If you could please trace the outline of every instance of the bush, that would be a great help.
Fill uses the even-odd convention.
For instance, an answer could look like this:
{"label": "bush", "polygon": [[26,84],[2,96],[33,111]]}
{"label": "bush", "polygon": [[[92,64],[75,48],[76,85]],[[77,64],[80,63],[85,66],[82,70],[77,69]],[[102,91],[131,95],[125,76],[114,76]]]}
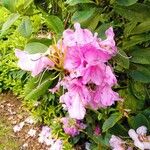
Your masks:
{"label": "bush", "polygon": [[[17,94],[22,92],[18,89],[22,89],[26,81],[23,81],[28,77],[25,72],[19,71],[14,63],[17,59],[13,55],[12,50],[17,47],[25,50],[29,55],[39,53],[43,53],[50,58],[50,54],[45,53],[49,47],[52,49],[57,50],[54,45],[58,40],[62,38],[62,34],[65,29],[71,28],[74,23],[78,22],[82,27],[98,33],[102,40],[106,39],[105,31],[111,26],[114,28],[115,38],[118,49],[116,56],[104,64],[109,65],[111,64],[117,77],[118,85],[113,86],[113,90],[117,92],[123,100],[110,107],[95,110],[91,109],[87,110],[86,115],[83,121],[86,125],[86,130],[81,129],[82,133],[74,137],[70,137],[63,133],[62,127],[60,124],[60,119],[68,113],[63,110],[62,106],[59,102],[59,97],[64,94],[62,86],[59,91],[54,94],[48,92],[48,89],[55,87],[60,78],[61,71],[62,68],[57,66],[54,70],[48,71],[48,69],[34,78],[30,77],[27,82],[23,91],[24,99],[24,103],[39,121],[49,125],[53,128],[54,134],[67,141],[66,147],[71,147],[70,142],[73,146],[77,143],[82,145],[86,141],[90,142],[92,149],[108,149],[109,145],[109,140],[112,135],[121,136],[124,140],[128,135],[128,130],[131,128],[135,129],[144,125],[150,130],[150,121],[148,120],[149,112],[149,108],[150,90],[149,86],[150,80],[150,63],[149,59],[150,55],[149,43],[150,39],[150,21],[149,17],[150,11],[149,1],[147,0],[140,1],[136,0],[127,1],[115,0],[103,1],[95,0],[87,0],[83,1],[77,0],[57,1],[36,1],[38,0],[22,2],[18,0],[15,5],[10,2],[7,3],[3,0],[2,2],[5,7],[10,11],[10,15],[7,21],[2,25],[1,34],[1,39],[3,42],[0,49],[10,49],[8,53],[3,51],[1,55],[3,59],[2,64],[10,64],[8,65],[3,65],[1,70],[2,74],[1,85],[2,89],[13,89]],[[126,141],[127,145],[133,147],[129,138]],[[17,42],[10,38],[17,38]],[[14,34],[10,34],[12,29]],[[7,41],[7,46],[3,44]],[[64,72],[65,76],[66,76],[68,72]],[[96,134],[92,133],[97,130]],[[31,63],[35,63],[36,59]],[[63,41],[65,36],[63,35]],[[7,40],[3,39],[7,37]]]}

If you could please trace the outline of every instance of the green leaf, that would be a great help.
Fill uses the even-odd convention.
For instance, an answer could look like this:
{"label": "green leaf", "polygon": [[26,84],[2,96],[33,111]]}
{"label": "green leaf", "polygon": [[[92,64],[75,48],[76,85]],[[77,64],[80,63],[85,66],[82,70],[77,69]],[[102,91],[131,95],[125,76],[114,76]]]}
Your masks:
{"label": "green leaf", "polygon": [[72,23],[77,23],[75,22],[83,23],[87,21],[89,19],[93,18],[93,16],[97,13],[95,8],[91,8],[84,10],[80,11],[76,11],[73,15],[71,19]]}
{"label": "green leaf", "polygon": [[134,28],[131,33],[133,35],[134,34],[138,34],[150,31],[150,20],[146,21],[145,21],[141,23]]}
{"label": "green leaf", "polygon": [[145,101],[144,100],[140,100],[135,97],[132,92],[129,86],[127,89],[125,89],[119,90],[119,94],[121,98],[122,97],[124,100],[124,105],[125,109],[129,109],[133,112],[137,112],[137,111],[142,109],[144,106]]}
{"label": "green leaf", "polygon": [[105,31],[111,26],[112,26],[111,23],[104,23],[98,27],[95,31],[96,32],[97,32],[100,38],[104,40],[105,39],[106,39]]}
{"label": "green leaf", "polygon": [[26,45],[24,50],[31,54],[40,53],[44,53],[48,50],[48,46],[45,45],[41,43],[37,42],[30,42],[32,43],[27,43],[27,45]]}
{"label": "green leaf", "polygon": [[120,5],[125,6],[129,6],[134,4],[139,0],[117,0],[117,3]]}
{"label": "green leaf", "polygon": [[146,96],[146,93],[144,84],[140,82],[134,81],[133,80],[130,84],[131,86],[132,92],[135,97],[140,100],[145,100]]}
{"label": "green leaf", "polygon": [[150,34],[141,34],[139,35],[131,36],[130,39],[126,40],[123,41],[123,45],[122,49],[127,49],[134,46],[135,45],[140,43],[145,42],[150,40]]}
{"label": "green leaf", "polygon": [[13,25],[15,21],[19,18],[20,15],[18,13],[14,13],[10,15],[7,21],[3,24],[1,32],[1,35],[5,33],[5,31],[9,29],[11,26],[12,25]]}
{"label": "green leaf", "polygon": [[120,136],[128,136],[128,132],[127,134],[128,131],[124,126],[118,123],[116,123],[110,130],[111,134],[117,135]]}
{"label": "green leaf", "polygon": [[118,113],[115,113],[111,114],[111,115],[107,120],[106,119],[102,127],[102,131],[105,132],[109,129],[113,127],[122,117],[122,114]]}
{"label": "green leaf", "polygon": [[127,37],[131,34],[133,29],[136,27],[137,23],[136,21],[133,21],[129,22],[129,23],[125,25],[124,34],[125,37]]}
{"label": "green leaf", "polygon": [[35,38],[31,38],[28,42],[29,43],[35,42],[44,44],[45,45],[48,47],[52,44],[52,39],[42,38],[37,38],[39,39]]}
{"label": "green leaf", "polygon": [[24,90],[25,100],[37,100],[43,95],[47,92],[49,87],[52,86],[53,82],[52,78],[54,78],[54,73],[53,75],[51,71],[51,73],[49,72],[48,74],[48,72],[44,74],[41,80],[42,81],[39,81],[39,77],[33,78],[29,81],[28,81],[27,85],[26,85]]}
{"label": "green leaf", "polygon": [[131,128],[136,129],[139,127],[144,125],[145,126],[149,129],[150,129],[150,125],[148,120],[147,119],[143,114],[139,113],[138,115],[131,117],[128,118],[128,122]]}
{"label": "green leaf", "polygon": [[32,25],[29,17],[25,17],[27,18],[24,18],[18,28],[18,30],[22,36],[27,37],[25,38],[29,38],[31,36],[32,32]]}
{"label": "green leaf", "polygon": [[68,0],[64,3],[71,5],[69,6],[74,6],[74,5],[82,3],[93,3],[93,1],[89,0]]}
{"label": "green leaf", "polygon": [[123,50],[119,50],[119,52],[113,59],[115,63],[115,70],[119,71],[123,71],[123,69],[129,69],[129,59],[125,52]]}
{"label": "green leaf", "polygon": [[150,65],[150,48],[146,48],[144,49],[138,49],[131,52],[130,55],[132,56],[130,60],[132,62],[140,64],[146,64]]}
{"label": "green leaf", "polygon": [[143,4],[139,3],[137,3],[133,5],[126,7],[128,6],[115,6],[115,11],[123,17],[132,21],[142,22],[144,21],[148,21],[149,19],[150,10],[150,6],[148,5]]}
{"label": "green leaf", "polygon": [[64,29],[64,26],[62,20],[58,17],[53,15],[49,15],[49,16],[44,15],[45,20],[49,28],[53,30],[53,31],[59,35],[61,35]]}
{"label": "green leaf", "polygon": [[73,15],[71,19],[72,23],[73,23],[79,22],[83,28],[84,27],[85,27],[93,31],[94,32],[100,20],[100,15],[101,9],[91,8],[87,9],[87,8],[84,10],[80,11],[76,11]]}
{"label": "green leaf", "polygon": [[2,4],[5,8],[14,13],[15,12],[15,8],[17,0],[1,0],[2,2]]}
{"label": "green leaf", "polygon": [[136,65],[136,70],[134,70],[132,69],[129,73],[129,74],[134,80],[139,81],[145,83],[150,83],[150,66],[146,66]]}

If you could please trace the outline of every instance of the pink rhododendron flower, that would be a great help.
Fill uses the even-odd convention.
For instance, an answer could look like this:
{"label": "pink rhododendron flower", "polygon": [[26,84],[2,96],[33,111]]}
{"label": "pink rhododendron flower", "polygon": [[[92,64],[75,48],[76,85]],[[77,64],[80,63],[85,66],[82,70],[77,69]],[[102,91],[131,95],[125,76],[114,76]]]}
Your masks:
{"label": "pink rhododendron flower", "polygon": [[64,102],[66,105],[67,109],[69,113],[69,115],[71,118],[82,119],[84,118],[86,111],[83,105],[81,98],[77,92],[75,95],[74,95],[69,92],[65,93],[62,97],[61,95],[61,102]]}
{"label": "pink rhododendron flower", "polygon": [[47,57],[43,56],[39,53],[35,54],[29,54],[28,52],[22,51],[17,49],[15,52],[15,54],[19,60],[18,62],[18,66],[23,70],[30,71],[33,73],[30,75],[35,76],[42,72],[44,68],[49,67],[47,66],[52,67],[54,65]]}
{"label": "pink rhododendron flower", "polygon": [[78,45],[82,46],[83,45],[94,42],[96,39],[97,34],[93,36],[92,32],[87,29],[81,29],[80,25],[79,23],[75,23],[74,25],[75,31],[74,31],[70,29],[65,30],[63,33],[63,44],[64,42],[65,46],[70,47]]}
{"label": "pink rhododendron flower", "polygon": [[114,34],[113,29],[111,26],[108,30],[107,29],[105,33],[107,38],[106,40],[102,40],[99,42],[100,48],[101,51],[105,53],[105,59],[107,60],[111,58],[112,56],[116,55],[117,51],[117,50],[114,39]]}
{"label": "pink rhododendron flower", "polygon": [[63,128],[66,134],[67,134],[73,137],[79,134],[79,130],[87,128],[86,127],[86,125],[82,123],[82,122],[75,119],[70,118],[66,117],[65,117],[61,119],[61,121],[63,124]]}

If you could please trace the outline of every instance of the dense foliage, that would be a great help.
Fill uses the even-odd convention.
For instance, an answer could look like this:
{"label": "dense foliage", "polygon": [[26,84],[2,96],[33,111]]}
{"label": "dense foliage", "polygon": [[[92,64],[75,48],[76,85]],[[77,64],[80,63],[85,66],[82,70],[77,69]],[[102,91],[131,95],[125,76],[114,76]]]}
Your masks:
{"label": "dense foliage", "polygon": [[[1,64],[0,65],[0,86],[1,90],[12,89],[16,94],[20,93],[24,98],[23,104],[24,103],[38,120],[52,127],[55,136],[58,136],[65,141],[65,149],[71,149],[71,145],[82,145],[87,141],[91,143],[91,149],[109,149],[110,146],[108,142],[112,134],[119,136],[126,141],[127,145],[134,146],[128,135],[128,129],[136,129],[144,124],[150,131],[150,119],[149,121],[150,111],[149,107],[150,105],[150,85],[150,47],[150,1],[148,0],[65,0],[14,0],[14,3],[10,0],[2,0],[2,5],[0,9],[1,18],[0,19],[1,32],[0,37],[1,42],[0,49]],[[73,28],[73,24],[77,22],[80,23],[83,28],[87,28],[93,32],[97,32],[102,39],[106,39],[105,32],[111,25],[114,30],[116,44],[117,42],[118,52],[116,56],[112,58],[109,62],[113,67],[119,84],[112,88],[117,92],[118,92],[123,101],[119,101],[112,106],[105,109],[91,110],[87,110],[87,114],[83,121],[87,126],[85,130],[75,137],[70,137],[63,132],[62,126],[59,119],[65,115],[62,106],[59,102],[59,93],[51,94],[47,89],[54,87],[58,81],[57,74],[50,72],[42,73],[34,78],[31,77],[25,72],[18,69],[16,63],[16,58],[14,55],[14,49],[16,48],[23,49],[30,54],[40,53],[44,53],[52,43],[56,43],[62,36],[63,31],[68,28]],[[97,134],[93,134],[94,130],[99,128],[100,130]],[[7,16],[7,21],[6,19],[3,15]],[[25,84],[24,91],[22,89]]]}

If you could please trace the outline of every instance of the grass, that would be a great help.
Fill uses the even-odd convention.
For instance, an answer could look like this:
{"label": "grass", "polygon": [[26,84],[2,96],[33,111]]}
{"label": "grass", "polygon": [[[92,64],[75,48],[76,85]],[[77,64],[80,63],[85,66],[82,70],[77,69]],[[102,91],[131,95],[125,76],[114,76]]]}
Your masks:
{"label": "grass", "polygon": [[0,150],[19,150],[19,142],[17,142],[15,138],[14,137],[14,136],[11,125],[7,122],[6,121],[2,116],[0,119]]}

